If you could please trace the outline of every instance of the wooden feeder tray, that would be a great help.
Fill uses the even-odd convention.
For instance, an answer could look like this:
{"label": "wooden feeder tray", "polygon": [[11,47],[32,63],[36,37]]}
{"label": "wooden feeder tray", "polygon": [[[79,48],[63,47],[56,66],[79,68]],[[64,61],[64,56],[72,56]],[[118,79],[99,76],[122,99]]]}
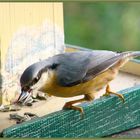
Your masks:
{"label": "wooden feeder tray", "polygon": [[[115,137],[119,136],[119,137],[123,136],[127,137],[130,129],[140,126],[140,60],[132,60],[125,65],[121,70],[119,74],[116,79],[111,82],[111,88],[123,94],[125,98],[125,104],[121,100],[114,96],[106,97],[102,97],[91,102],[87,103],[79,104],[83,107],[85,115],[84,114],[84,119],[81,119],[80,113],[78,111],[70,110],[61,110],[65,102],[73,99],[67,99],[55,97],[51,97],[48,101],[44,102],[44,100],[41,105],[37,104],[32,107],[25,107],[20,111],[16,112],[19,114],[23,114],[25,112],[30,112],[35,113],[41,117],[19,124],[16,124],[8,119],[9,113],[0,113],[0,119],[3,124],[1,126],[1,137],[10,137],[15,138],[19,137],[44,138],[44,137],[49,138],[82,138],[89,137],[87,138],[100,137],[104,137],[108,136]],[[89,49],[82,48],[75,46],[71,45],[67,45],[67,51],[87,50]],[[139,128],[137,128],[137,136],[140,135]],[[125,132],[120,134],[123,130]],[[136,132],[133,130],[133,134]],[[103,90],[100,92],[104,92]],[[135,135],[132,136],[135,137]]]}

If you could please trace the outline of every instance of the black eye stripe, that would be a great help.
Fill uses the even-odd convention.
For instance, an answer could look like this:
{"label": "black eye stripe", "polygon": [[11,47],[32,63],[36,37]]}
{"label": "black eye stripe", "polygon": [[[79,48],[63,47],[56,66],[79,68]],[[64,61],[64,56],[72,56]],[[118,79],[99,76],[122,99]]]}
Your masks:
{"label": "black eye stripe", "polygon": [[30,86],[31,86],[37,83],[39,79],[37,77],[35,78],[34,78],[30,84]]}
{"label": "black eye stripe", "polygon": [[60,65],[55,63],[53,64],[48,68],[55,69]]}
{"label": "black eye stripe", "polygon": [[31,88],[28,86],[24,86],[22,89],[22,91],[27,91]]}
{"label": "black eye stripe", "polygon": [[34,81],[37,82],[38,80],[38,78],[35,78]]}

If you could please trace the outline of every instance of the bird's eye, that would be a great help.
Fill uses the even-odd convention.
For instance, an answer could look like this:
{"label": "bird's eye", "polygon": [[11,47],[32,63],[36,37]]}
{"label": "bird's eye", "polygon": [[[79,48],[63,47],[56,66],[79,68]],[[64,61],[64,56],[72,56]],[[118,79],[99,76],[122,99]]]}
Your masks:
{"label": "bird's eye", "polygon": [[38,81],[38,77],[34,78],[34,83],[37,83]]}
{"label": "bird's eye", "polygon": [[38,77],[34,78],[30,85],[32,86],[38,82]]}

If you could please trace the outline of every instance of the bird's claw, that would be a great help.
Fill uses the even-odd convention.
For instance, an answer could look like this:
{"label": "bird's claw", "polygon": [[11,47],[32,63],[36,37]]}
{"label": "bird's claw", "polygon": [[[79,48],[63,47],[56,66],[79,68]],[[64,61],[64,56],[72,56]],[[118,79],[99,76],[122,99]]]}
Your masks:
{"label": "bird's claw", "polygon": [[105,92],[104,96],[110,96],[112,94],[117,96],[121,99],[124,104],[125,101],[124,96],[121,94],[111,91],[110,86],[108,84],[106,88],[106,94]]}
{"label": "bird's claw", "polygon": [[74,106],[70,103],[69,102],[67,103],[63,106],[63,109],[72,109],[80,112],[81,114],[81,119],[85,118],[84,117],[84,113],[83,108],[78,106]]}
{"label": "bird's claw", "polygon": [[121,99],[124,104],[125,101],[124,96],[121,94],[117,94],[120,99]]}
{"label": "bird's claw", "polygon": [[107,92],[102,96],[110,96],[112,94],[117,96],[121,99],[124,104],[125,101],[124,96],[121,94],[113,92]]}

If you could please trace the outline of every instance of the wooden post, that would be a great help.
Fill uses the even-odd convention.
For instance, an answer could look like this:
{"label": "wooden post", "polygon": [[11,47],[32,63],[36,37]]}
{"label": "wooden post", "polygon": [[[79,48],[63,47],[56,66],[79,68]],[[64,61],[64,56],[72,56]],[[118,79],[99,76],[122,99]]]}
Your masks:
{"label": "wooden post", "polygon": [[20,75],[26,67],[33,63],[46,58],[53,55],[64,51],[64,43],[63,20],[63,4],[54,2],[38,3],[15,3],[17,2],[12,3],[0,3],[0,42],[1,60],[0,58],[1,64],[1,78],[0,82],[1,82],[0,104],[9,104],[15,97],[20,92],[19,79]]}

